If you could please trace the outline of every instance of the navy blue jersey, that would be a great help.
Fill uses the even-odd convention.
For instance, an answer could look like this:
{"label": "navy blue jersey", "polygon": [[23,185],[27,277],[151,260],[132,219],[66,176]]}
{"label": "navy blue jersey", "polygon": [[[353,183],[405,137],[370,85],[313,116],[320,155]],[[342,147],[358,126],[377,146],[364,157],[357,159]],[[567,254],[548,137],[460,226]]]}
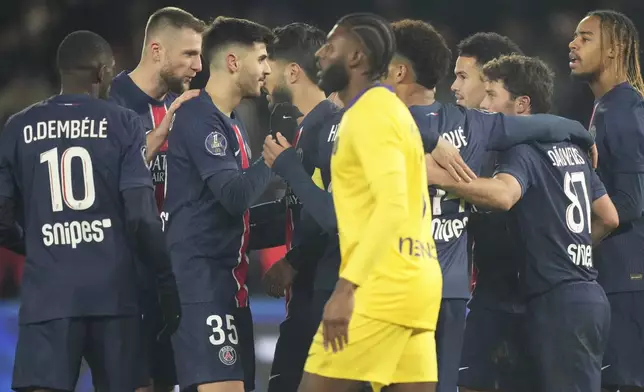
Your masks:
{"label": "navy blue jersey", "polygon": [[136,113],[108,102],[85,95],[59,95],[34,105],[10,118],[0,139],[0,167],[10,168],[0,172],[5,177],[11,172],[12,179],[0,178],[0,195],[11,198],[22,197],[27,255],[22,284],[20,323],[28,323],[71,317],[138,314],[138,307],[135,287],[134,254],[126,233],[124,208],[120,192],[135,187],[152,187],[150,175],[144,161],[145,148],[143,127]]}
{"label": "navy blue jersey", "polygon": [[249,167],[250,153],[247,135],[239,122],[223,114],[213,103],[209,95],[203,89],[200,95],[184,103],[175,116],[173,128],[168,140],[167,161],[167,191],[163,214],[167,218],[166,231],[167,239],[181,299],[184,304],[214,301],[223,302],[236,302],[238,306],[247,306],[248,294],[245,283],[248,266],[249,214],[247,209],[238,215],[228,212],[206,182],[211,177],[225,171],[242,172]]}
{"label": "navy blue jersey", "polygon": [[585,281],[594,281],[598,274],[593,266],[591,230],[592,202],[606,194],[606,190],[591,166],[583,151],[577,146],[567,142],[547,144],[537,143],[515,146],[500,155],[497,173],[506,173],[513,176],[521,184],[522,197],[510,212],[516,216],[523,248],[519,271],[522,289],[527,297],[546,292],[564,282]]}
{"label": "navy blue jersey", "polygon": [[[160,125],[167,112],[168,108],[177,97],[176,93],[168,92],[162,101],[157,100],[149,96],[138,87],[130,77],[127,71],[123,71],[113,79],[110,91],[110,100],[121,106],[132,110],[140,116],[146,134]],[[155,189],[155,196],[159,210],[163,211],[163,203],[165,196],[166,159],[167,141],[160,149],[156,156],[149,165]]]}
{"label": "navy blue jersey", "polygon": [[[437,132],[458,149],[463,159],[474,172],[480,175],[483,165],[491,150],[503,150],[520,143],[534,140],[545,141],[557,141],[573,139],[589,147],[592,143],[592,138],[578,122],[547,114],[541,114],[530,116],[506,116],[502,114],[468,109],[458,105],[435,103],[429,106],[412,106],[410,109],[423,135],[429,135]],[[469,298],[469,277],[467,251],[467,226],[471,210],[471,206],[457,196],[431,186],[430,193],[432,197],[433,219],[432,224],[438,256],[443,272],[443,298]]]}
{"label": "navy blue jersey", "polygon": [[[590,128],[591,132],[596,133],[596,142],[599,154],[598,174],[605,185],[610,196],[614,197],[618,192],[615,182],[616,175],[644,173],[644,102],[640,94],[625,82],[615,87],[597,101]],[[603,240],[595,249],[595,264],[599,272],[598,280],[607,293],[644,290],[644,257],[640,256],[644,253],[644,216],[629,222],[620,222],[620,226],[608,237]],[[642,195],[627,195],[631,197],[642,197]]]}

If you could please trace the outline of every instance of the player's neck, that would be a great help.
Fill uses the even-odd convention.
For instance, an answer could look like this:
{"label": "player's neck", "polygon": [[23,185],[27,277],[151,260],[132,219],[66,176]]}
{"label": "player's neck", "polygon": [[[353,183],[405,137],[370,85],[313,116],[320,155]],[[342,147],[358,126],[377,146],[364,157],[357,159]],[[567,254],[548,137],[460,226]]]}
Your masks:
{"label": "player's neck", "polygon": [[589,84],[595,98],[596,99],[600,98],[610,91],[616,86],[627,81],[626,76],[622,76],[616,75],[612,72],[605,71],[600,73],[598,77],[590,82]]}
{"label": "player's neck", "polygon": [[233,110],[238,106],[241,101],[242,97],[239,89],[231,78],[226,75],[221,75],[211,69],[211,75],[206,85],[205,90],[211,98],[216,107],[227,116],[230,117]]}
{"label": "player's neck", "polygon": [[305,116],[306,116],[321,102],[326,99],[324,92],[320,90],[317,86],[308,86],[310,87],[303,88],[293,92],[293,105],[297,107],[300,112]]}
{"label": "player's neck", "polygon": [[84,83],[70,79],[62,75],[60,95],[88,95],[97,98],[99,94],[98,93],[98,87],[89,83]]}
{"label": "player's neck", "polygon": [[375,84],[375,82],[367,79],[361,75],[351,78],[347,86],[343,90],[338,92],[338,97],[343,103],[344,107],[348,107],[349,104],[360,94],[365,90]]}
{"label": "player's neck", "polygon": [[137,87],[143,91],[144,93],[152,98],[160,101],[164,99],[168,91],[167,87],[161,80],[156,70],[150,69],[142,60],[137,67],[133,71],[128,74]]}
{"label": "player's neck", "polygon": [[408,107],[413,106],[427,106],[431,105],[435,103],[435,89],[428,89],[422,86],[415,84],[412,85],[406,85],[399,89],[398,93],[401,99]]}

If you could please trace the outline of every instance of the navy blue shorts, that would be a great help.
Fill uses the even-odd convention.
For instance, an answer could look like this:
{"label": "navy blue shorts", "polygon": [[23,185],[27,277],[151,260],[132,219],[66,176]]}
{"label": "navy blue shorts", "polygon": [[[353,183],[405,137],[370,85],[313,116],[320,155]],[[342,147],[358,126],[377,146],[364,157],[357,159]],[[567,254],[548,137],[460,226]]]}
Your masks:
{"label": "navy blue shorts", "polygon": [[140,386],[141,375],[145,370],[141,364],[143,360],[139,344],[141,333],[141,317],[137,316],[68,318],[37,323],[20,325],[14,365],[12,388],[17,391],[36,389],[47,389],[73,391],[78,380],[82,359],[85,359],[90,368],[94,384],[97,390],[111,392],[132,391]]}
{"label": "navy blue shorts", "polygon": [[178,384],[174,360],[174,355],[171,342],[169,336],[161,340],[157,340],[157,335],[163,327],[163,317],[161,309],[155,297],[154,301],[149,301],[144,305],[143,316],[143,336],[141,340],[143,347],[147,378],[144,385],[148,385],[151,378],[156,386],[173,386]]}
{"label": "navy blue shorts", "polygon": [[458,385],[469,389],[481,391],[498,391],[505,392],[530,391],[530,375],[528,366],[525,340],[523,332],[524,314],[493,310],[481,307],[477,307],[470,310],[467,316],[459,372]]}
{"label": "navy blue shorts", "polygon": [[460,359],[464,333],[467,299],[443,299],[441,302],[435,335],[436,341],[437,360],[438,368],[438,381],[436,392],[454,392],[457,387]]}
{"label": "navy blue shorts", "polygon": [[324,307],[332,292],[324,290],[316,290],[312,296],[293,294],[288,307],[288,316],[280,325],[280,332],[276,347],[269,380],[268,392],[297,392],[298,387],[301,380],[305,364],[310,346],[321,321]]}
{"label": "navy blue shorts", "polygon": [[634,292],[612,293],[607,295],[611,308],[611,326],[610,333],[603,359],[602,374],[602,386],[608,389],[616,389],[627,386],[636,387],[644,387],[644,291]]}
{"label": "navy blue shorts", "polygon": [[224,306],[217,302],[182,304],[182,318],[179,328],[172,337],[172,343],[178,379],[181,390],[192,389],[199,385],[227,381],[244,381],[245,391],[253,391],[255,387],[255,358],[253,326],[250,308],[238,308],[234,306]]}
{"label": "navy blue shorts", "polygon": [[531,364],[535,372],[535,383],[538,392],[580,392],[599,391],[601,387],[601,375],[602,359],[609,334],[610,324],[610,307],[603,289],[595,282],[575,282],[563,284],[530,300],[527,304],[526,319],[526,333]]}

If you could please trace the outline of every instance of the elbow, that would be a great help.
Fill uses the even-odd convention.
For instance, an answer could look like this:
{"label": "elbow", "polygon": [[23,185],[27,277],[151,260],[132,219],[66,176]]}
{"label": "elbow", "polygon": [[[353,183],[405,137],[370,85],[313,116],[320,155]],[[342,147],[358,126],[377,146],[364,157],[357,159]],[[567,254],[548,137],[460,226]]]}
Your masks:
{"label": "elbow", "polygon": [[606,231],[611,231],[615,230],[619,226],[620,222],[619,216],[616,210],[613,210],[611,213],[602,218],[602,225],[608,230]]}
{"label": "elbow", "polygon": [[510,210],[514,206],[515,202],[515,200],[509,195],[505,195],[501,197],[496,201],[496,209],[506,212]]}

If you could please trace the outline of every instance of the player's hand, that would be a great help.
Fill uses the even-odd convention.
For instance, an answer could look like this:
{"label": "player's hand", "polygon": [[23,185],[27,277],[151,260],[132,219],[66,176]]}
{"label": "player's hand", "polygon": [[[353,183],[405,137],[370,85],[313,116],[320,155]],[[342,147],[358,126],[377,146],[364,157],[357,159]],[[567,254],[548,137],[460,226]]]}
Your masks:
{"label": "player's hand", "polygon": [[284,257],[273,264],[264,274],[263,281],[266,291],[271,297],[278,298],[284,297],[286,292],[291,285],[295,276],[296,272],[291,265],[287,262]]}
{"label": "player's hand", "polygon": [[354,305],[354,292],[355,288],[352,283],[341,278],[336,285],[335,290],[326,304],[324,310],[322,324],[323,329],[324,347],[327,351],[330,346],[334,353],[343,350],[345,345],[349,343],[348,334],[348,327],[352,316]]}
{"label": "player's hand", "polygon": [[294,140],[296,133],[299,127],[298,120],[303,115],[296,106],[290,103],[279,103],[274,105],[270,118],[270,133],[275,137],[278,132],[282,134],[287,140],[292,141]]}
{"label": "player's hand", "polygon": [[157,340],[162,341],[160,340],[168,339],[178,329],[182,314],[180,301],[177,289],[175,284],[174,290],[171,289],[167,290],[159,288],[159,301],[163,316],[163,325],[157,336]]}
{"label": "player's hand", "polygon": [[265,162],[268,167],[272,167],[274,162],[281,153],[285,150],[291,147],[291,145],[283,135],[279,131],[275,136],[277,140],[274,139],[272,135],[268,135],[265,139],[263,150],[262,154]]}
{"label": "player's hand", "polygon": [[598,150],[596,144],[595,145],[594,143],[589,152],[590,157],[592,166],[593,169],[597,169],[598,165]]}
{"label": "player's hand", "polygon": [[181,94],[178,98],[176,98],[167,110],[167,114],[174,114],[181,106],[185,102],[193,98],[197,97],[200,93],[200,89],[190,89],[192,90],[187,90]]}
{"label": "player's hand", "polygon": [[470,182],[478,176],[469,168],[462,158],[458,150],[450,143],[445,139],[440,136],[438,142],[431,155],[438,164],[450,173],[454,180],[458,182],[463,181]]}

